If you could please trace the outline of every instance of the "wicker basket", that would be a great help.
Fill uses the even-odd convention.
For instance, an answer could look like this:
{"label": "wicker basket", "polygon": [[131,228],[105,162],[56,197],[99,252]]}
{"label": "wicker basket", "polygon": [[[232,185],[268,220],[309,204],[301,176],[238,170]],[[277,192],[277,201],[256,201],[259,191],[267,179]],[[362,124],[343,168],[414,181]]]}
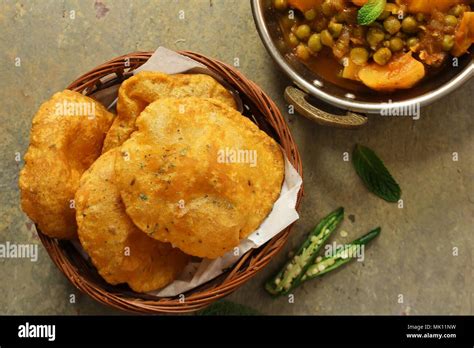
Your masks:
{"label": "wicker basket", "polygon": [[[196,311],[229,294],[242,285],[266,265],[285,243],[291,228],[291,226],[258,249],[251,249],[230,269],[218,278],[185,293],[185,297],[158,298],[145,294],[135,293],[126,286],[113,286],[106,283],[98,274],[95,268],[84,259],[70,242],[50,238],[38,231],[39,237],[55,264],[77,288],[100,302],[129,312],[146,313],[180,313]],[[290,161],[302,176],[302,165],[299,152],[285,121],[275,104],[256,84],[246,78],[234,68],[221,62],[203,56],[199,54],[185,51],[180,53],[201,63],[221,76],[238,91],[244,105],[244,115],[253,120],[257,125],[280,143]],[[151,52],[137,52],[112,59],[80,77],[68,86],[68,88],[88,95],[110,86],[119,84],[130,75],[131,71],[139,67],[149,59]],[[302,188],[298,195],[297,206],[298,210],[302,195]]]}

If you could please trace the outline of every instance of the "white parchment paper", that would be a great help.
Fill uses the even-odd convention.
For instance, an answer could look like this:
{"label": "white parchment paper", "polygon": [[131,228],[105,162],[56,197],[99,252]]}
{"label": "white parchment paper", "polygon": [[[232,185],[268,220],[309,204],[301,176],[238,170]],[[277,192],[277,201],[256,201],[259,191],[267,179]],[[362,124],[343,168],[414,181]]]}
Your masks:
{"label": "white parchment paper", "polygon": [[[219,258],[214,260],[204,259],[189,263],[179,277],[171,284],[160,290],[149,292],[149,294],[161,297],[178,295],[217,277],[234,264],[250,249],[260,247],[299,218],[296,208],[297,196],[302,184],[302,179],[285,155],[285,176],[280,195],[274,204],[272,211],[262,223],[260,227],[246,239],[242,240],[238,247]],[[231,91],[241,112],[242,110],[242,102],[237,92],[218,76],[210,71],[202,64],[163,47],[159,47],[154,53],[149,60],[134,72],[147,71],[156,71],[169,74],[186,73],[204,73],[212,76]],[[96,98],[100,101],[101,97],[97,94]],[[75,247],[80,247],[78,242]]]}

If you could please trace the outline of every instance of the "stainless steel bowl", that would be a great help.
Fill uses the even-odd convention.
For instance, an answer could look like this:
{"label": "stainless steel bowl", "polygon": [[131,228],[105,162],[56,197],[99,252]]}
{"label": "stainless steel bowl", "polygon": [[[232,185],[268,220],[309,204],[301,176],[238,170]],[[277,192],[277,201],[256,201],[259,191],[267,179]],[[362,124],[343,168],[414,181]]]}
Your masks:
{"label": "stainless steel bowl", "polygon": [[[358,127],[366,122],[366,118],[362,115],[356,113],[380,113],[387,108],[403,110],[416,106],[425,106],[447,95],[457,89],[474,75],[474,66],[472,54],[467,54],[459,58],[458,66],[451,69],[445,69],[439,73],[434,75],[413,88],[388,94],[384,94],[373,91],[358,92],[342,88],[318,76],[290,54],[289,49],[283,40],[283,35],[271,4],[271,0],[251,0],[253,16],[260,36],[267,50],[280,67],[289,77],[299,89],[290,86],[285,92],[285,96],[295,107],[299,112],[319,123],[327,125],[346,127]],[[307,94],[344,111],[348,111],[345,116],[341,116],[341,112],[327,112],[315,107],[308,101]]]}

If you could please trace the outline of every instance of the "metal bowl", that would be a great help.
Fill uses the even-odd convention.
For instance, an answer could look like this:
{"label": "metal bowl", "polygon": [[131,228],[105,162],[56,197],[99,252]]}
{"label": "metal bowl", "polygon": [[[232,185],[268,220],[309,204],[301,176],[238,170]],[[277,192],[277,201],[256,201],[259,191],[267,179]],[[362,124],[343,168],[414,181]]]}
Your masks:
{"label": "metal bowl", "polygon": [[[290,50],[283,40],[283,35],[270,0],[251,0],[253,16],[260,36],[267,50],[280,67],[289,77],[299,89],[289,86],[285,92],[285,98],[294,105],[296,110],[315,121],[322,124],[335,126],[356,128],[366,122],[365,116],[357,113],[381,113],[388,108],[402,110],[408,110],[417,106],[425,106],[449,94],[466,82],[474,75],[473,53],[460,57],[457,65],[452,68],[446,68],[423,81],[412,89],[399,91],[392,93],[381,93],[369,90],[358,91],[343,88],[320,77],[290,54]],[[344,111],[330,112],[321,110],[321,104],[317,109],[308,98],[307,94]],[[341,117],[341,112],[347,114]]]}

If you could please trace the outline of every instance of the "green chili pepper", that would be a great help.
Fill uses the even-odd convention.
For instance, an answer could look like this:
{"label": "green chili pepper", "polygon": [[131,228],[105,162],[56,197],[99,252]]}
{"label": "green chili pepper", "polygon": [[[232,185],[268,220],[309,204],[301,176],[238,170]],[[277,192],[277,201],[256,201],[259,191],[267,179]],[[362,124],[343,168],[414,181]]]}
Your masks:
{"label": "green chili pepper", "polygon": [[339,250],[333,255],[324,258],[320,261],[316,262],[307,269],[304,275],[301,279],[302,282],[308,280],[313,279],[329,272],[349,262],[354,259],[354,255],[357,250],[360,246],[368,244],[368,243],[379,235],[381,231],[380,226],[362,237],[351,242],[352,243],[347,244],[340,250]]}
{"label": "green chili pepper", "polygon": [[275,296],[281,295],[285,295],[301,282],[301,279],[305,274],[308,268],[314,264],[317,254],[326,241],[343,219],[345,210],[341,207],[327,216],[316,226],[291,260],[273,277],[266,282],[265,289],[271,294]]}

